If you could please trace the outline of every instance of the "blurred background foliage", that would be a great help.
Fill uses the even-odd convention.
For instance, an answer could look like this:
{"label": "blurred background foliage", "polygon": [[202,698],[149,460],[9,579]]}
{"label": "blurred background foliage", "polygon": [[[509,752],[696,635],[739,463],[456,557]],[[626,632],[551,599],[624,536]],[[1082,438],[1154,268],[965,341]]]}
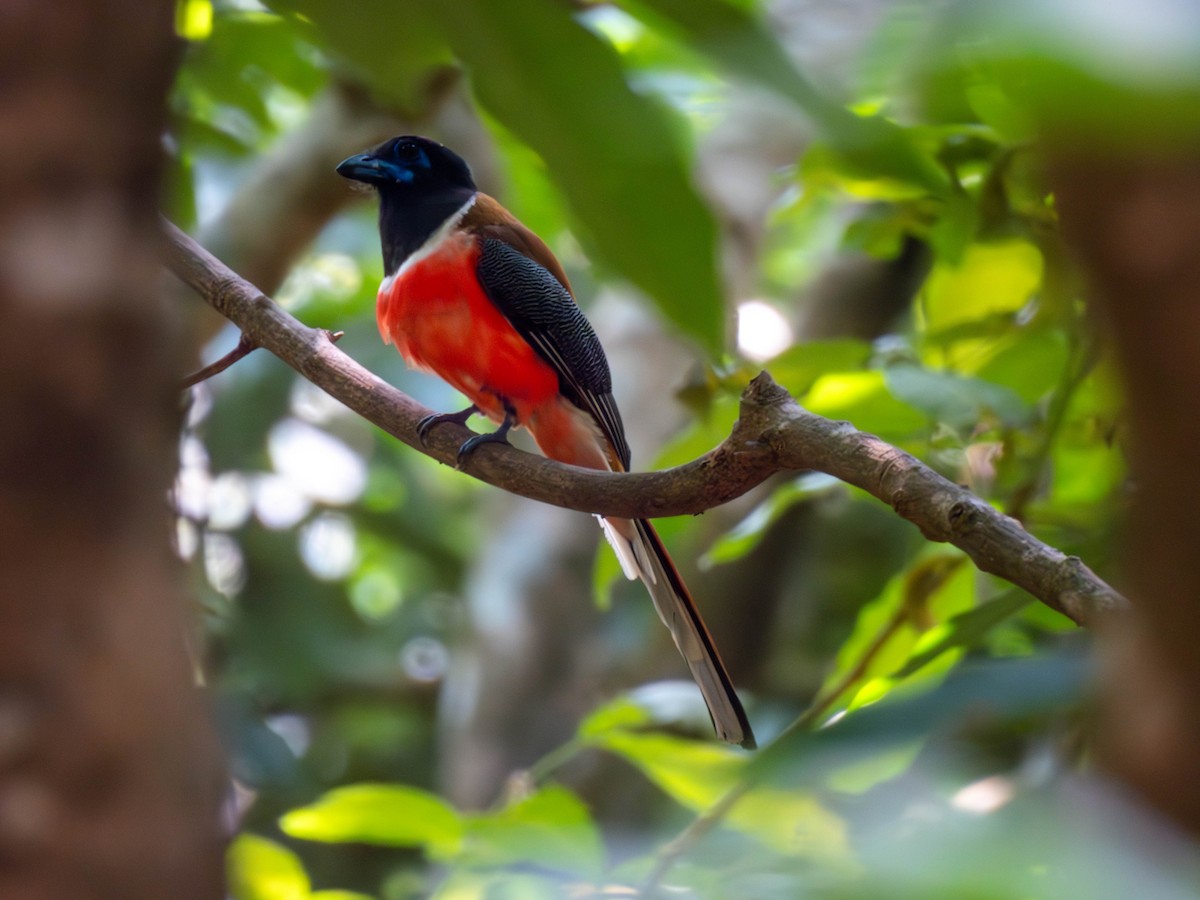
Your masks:
{"label": "blurred background foliage", "polygon": [[[650,882],[698,897],[1185,897],[1185,875],[1128,839],[1137,815],[1087,776],[1085,638],[1064,618],[921,535],[870,498],[816,473],[779,478],[721,511],[663,524],[743,691],[762,743],[783,736],[756,757],[712,743],[703,709],[636,586],[614,585],[617,568],[582,515],[533,512],[379,434],[274,359],[258,353],[192,392],[177,493],[178,543],[204,608],[203,656],[237,777],[230,870],[236,900],[617,896]],[[623,0],[613,3],[464,0],[179,0],[177,26],[188,47],[174,95],[169,213],[245,272],[288,271],[258,283],[307,324],[346,331],[342,349],[438,411],[462,405],[441,383],[410,373],[376,335],[372,303],[381,272],[372,203],[354,203],[331,163],[390,134],[416,130],[449,142],[473,163],[481,183],[552,244],[608,347],[640,466],[672,466],[710,449],[729,432],[741,388],[764,366],[809,409],[875,433],[919,457],[1108,578],[1125,488],[1119,396],[1102,343],[1086,325],[1080,280],[1059,243],[1054,201],[1040,177],[1041,141],[1170,142],[1199,124],[1200,14],[1186,2],[820,2],[816,0]],[[196,312],[197,354],[212,359],[232,346],[237,334]],[[733,790],[738,800],[717,817],[696,819]]]}

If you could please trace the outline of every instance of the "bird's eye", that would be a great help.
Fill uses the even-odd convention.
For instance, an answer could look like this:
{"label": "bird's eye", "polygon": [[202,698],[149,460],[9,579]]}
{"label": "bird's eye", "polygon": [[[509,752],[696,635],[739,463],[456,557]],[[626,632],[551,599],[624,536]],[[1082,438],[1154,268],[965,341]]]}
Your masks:
{"label": "bird's eye", "polygon": [[421,156],[421,150],[416,144],[410,141],[406,141],[397,144],[394,151],[398,159],[404,162],[415,162],[419,160]]}

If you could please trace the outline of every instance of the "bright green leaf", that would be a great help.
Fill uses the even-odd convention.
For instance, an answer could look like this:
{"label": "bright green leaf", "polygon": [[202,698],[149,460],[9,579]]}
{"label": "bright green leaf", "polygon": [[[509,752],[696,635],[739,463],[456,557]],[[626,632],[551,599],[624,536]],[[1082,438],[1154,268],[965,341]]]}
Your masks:
{"label": "bright green leaf", "polygon": [[190,41],[198,41],[207,39],[211,33],[213,25],[213,8],[211,0],[180,0],[176,7],[176,31],[179,36]]}
{"label": "bright green leaf", "polygon": [[896,674],[896,678],[905,678],[917,672],[942,654],[957,648],[969,648],[978,644],[991,630],[1011,617],[1034,601],[1031,596],[1022,591],[1014,589],[983,605],[954,616],[938,628],[928,633],[929,640],[919,642],[913,654]]}
{"label": "bright green leaf", "polygon": [[[749,757],[723,745],[685,740],[661,734],[610,732],[599,742],[601,746],[625,758],[678,803],[696,812],[707,810],[736,785]],[[843,821],[809,795],[763,787],[750,789],[725,816],[725,823],[730,827],[753,836],[780,852],[835,861],[849,856]]]}
{"label": "bright green leaf", "polygon": [[888,389],[884,374],[878,370],[828,375],[819,378],[802,401],[803,405],[812,412],[832,419],[849,421],[857,428],[894,441],[907,439],[928,425],[927,416],[897,398]]}
{"label": "bright green leaf", "polygon": [[831,790],[852,794],[860,794],[875,786],[898,776],[909,768],[922,749],[924,741],[917,740],[882,749],[878,752],[856,760],[829,773],[826,783]]}
{"label": "bright green leaf", "polygon": [[728,814],[729,826],[757,838],[780,853],[817,859],[828,865],[837,865],[851,858],[846,826],[842,819],[827,809],[810,794],[769,788],[755,788],[747,793]]}
{"label": "bright green leaf", "polygon": [[995,317],[1012,317],[1028,303],[1041,281],[1043,267],[1041,254],[1036,247],[1025,241],[1012,240],[989,244],[973,244],[958,265],[936,264],[922,293],[922,307],[927,327],[935,333],[965,323]]}
{"label": "bright green leaf", "polygon": [[855,708],[875,702],[894,690],[904,680],[900,674],[923,633],[972,605],[974,597],[973,582],[974,573],[960,553],[949,553],[942,548],[930,547],[905,571],[892,578],[879,596],[860,611],[851,635],[842,645],[834,668],[826,678],[821,693],[832,709],[842,705]]}
{"label": "bright green leaf", "polygon": [[733,786],[745,763],[745,755],[723,745],[682,739],[659,733],[634,733],[614,730],[603,735],[596,744],[619,755],[635,766],[662,790],[683,806],[696,811],[709,807]]}
{"label": "bright green leaf", "polygon": [[246,833],[237,837],[228,849],[226,859],[227,873],[231,894],[234,900],[307,900],[310,896],[310,882],[299,857],[290,850],[275,842],[256,835]]}
{"label": "bright green leaf", "polygon": [[621,696],[603,705],[588,715],[578,727],[577,732],[579,739],[589,742],[597,741],[613,731],[629,731],[645,726],[651,722],[651,716],[646,709],[627,696]]}
{"label": "bright green leaf", "polygon": [[324,842],[351,842],[403,847],[423,847],[434,857],[444,857],[459,851],[464,833],[463,821],[455,810],[437,796],[425,791],[403,785],[361,784],[331,790],[313,804],[286,813],[279,822],[283,831],[293,837]]}
{"label": "bright green leaf", "polygon": [[471,866],[514,866],[527,865],[593,879],[599,877],[604,863],[604,850],[598,829],[585,805],[572,793],[561,786],[550,785],[492,814],[473,816],[467,820],[465,839],[461,861]]}

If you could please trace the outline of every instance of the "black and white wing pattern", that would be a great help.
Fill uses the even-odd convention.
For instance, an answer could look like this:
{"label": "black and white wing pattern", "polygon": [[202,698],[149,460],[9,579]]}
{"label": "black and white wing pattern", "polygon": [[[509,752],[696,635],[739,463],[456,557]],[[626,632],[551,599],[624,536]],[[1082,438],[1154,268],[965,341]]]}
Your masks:
{"label": "black and white wing pattern", "polygon": [[592,415],[612,445],[623,468],[629,470],[630,454],[619,411],[612,395],[611,373],[604,352],[592,327],[564,285],[543,266],[504,241],[484,237],[477,266],[480,281],[489,297],[516,329],[558,374],[561,392],[574,404]]}

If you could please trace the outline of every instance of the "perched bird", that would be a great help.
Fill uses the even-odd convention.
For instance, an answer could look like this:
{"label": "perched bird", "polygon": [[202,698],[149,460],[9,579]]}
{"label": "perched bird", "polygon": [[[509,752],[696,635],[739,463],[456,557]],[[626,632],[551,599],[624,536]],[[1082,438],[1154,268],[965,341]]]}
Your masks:
{"label": "perched bird", "polygon": [[[545,456],[570,464],[618,472],[629,470],[630,456],[621,418],[613,397],[608,363],[597,337],[574,300],[566,274],[545,243],[491,197],[477,190],[469,166],[451,150],[424,137],[400,136],[338,164],[339,175],[376,187],[380,200],[380,231],[385,274],[378,293],[377,320],[384,342],[393,343],[411,367],[435,373],[467,397],[472,405],[459,413],[431,416],[419,424],[422,438],[441,421],[464,423],[477,412],[500,424],[494,433],[475,436],[460,447],[460,459],[485,441],[505,441],[510,428],[526,427]],[[657,533],[647,520],[599,519],[627,577],[642,579],[702,693],[720,739],[749,748],[756,746],[750,725],[710,634]]]}

